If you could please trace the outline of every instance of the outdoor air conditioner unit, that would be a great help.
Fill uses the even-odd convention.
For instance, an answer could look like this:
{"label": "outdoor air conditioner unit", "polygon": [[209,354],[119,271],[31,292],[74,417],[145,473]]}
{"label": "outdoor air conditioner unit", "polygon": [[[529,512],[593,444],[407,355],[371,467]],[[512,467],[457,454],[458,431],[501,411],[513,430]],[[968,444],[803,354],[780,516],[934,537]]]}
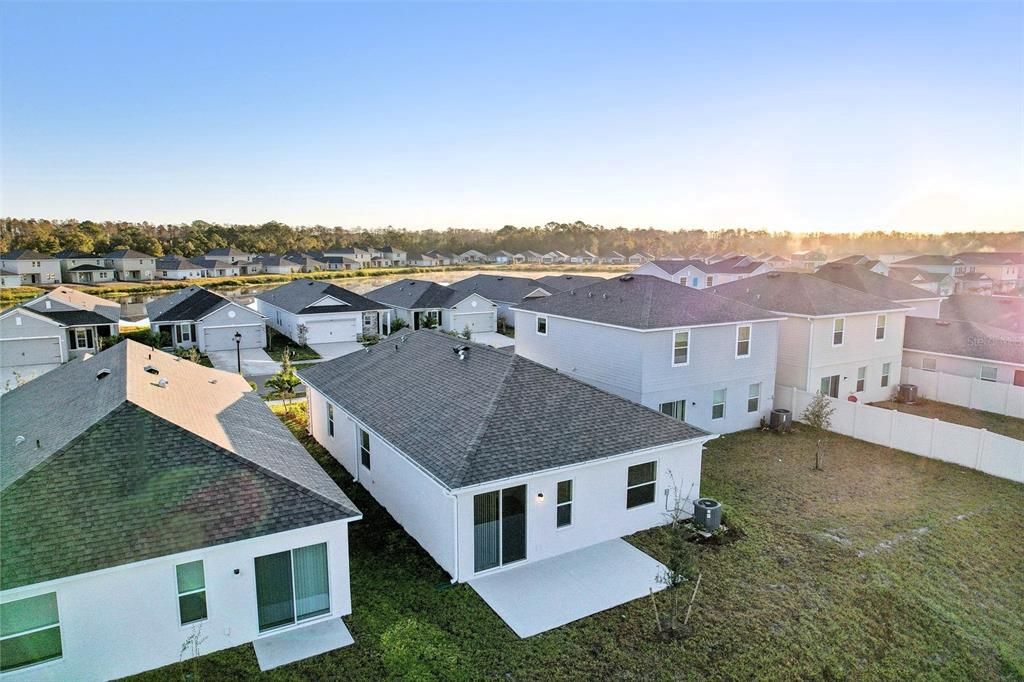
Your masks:
{"label": "outdoor air conditioner unit", "polygon": [[694,510],[693,521],[696,526],[708,532],[714,532],[720,527],[722,510],[720,502],[711,498],[701,498],[694,502]]}
{"label": "outdoor air conditioner unit", "polygon": [[792,411],[782,408],[776,408],[771,411],[769,418],[769,428],[774,431],[788,432],[792,426]]}
{"label": "outdoor air conditioner unit", "polygon": [[913,384],[899,384],[897,390],[898,400],[903,403],[910,404],[917,403],[918,387]]}

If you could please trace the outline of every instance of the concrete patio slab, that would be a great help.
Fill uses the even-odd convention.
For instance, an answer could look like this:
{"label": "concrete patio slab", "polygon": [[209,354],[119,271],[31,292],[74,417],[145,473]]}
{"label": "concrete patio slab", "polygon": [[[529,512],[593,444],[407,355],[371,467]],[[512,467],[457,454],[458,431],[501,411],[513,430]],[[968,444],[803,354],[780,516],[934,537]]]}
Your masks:
{"label": "concrete patio slab", "polygon": [[496,332],[477,332],[472,334],[471,340],[475,342],[491,346],[495,348],[501,348],[511,346],[515,343],[515,339]]}
{"label": "concrete patio slab", "polygon": [[[281,368],[280,363],[276,362],[262,349],[241,349],[241,356],[242,374],[247,377],[252,376],[266,376],[276,374]],[[227,371],[234,372],[238,371],[237,359],[235,350],[217,351],[206,353],[215,368]]]}
{"label": "concrete patio slab", "polygon": [[520,638],[526,638],[648,595],[650,590],[658,591],[666,587],[656,579],[665,570],[665,566],[620,538],[547,559],[483,576],[469,581],[470,585]]}
{"label": "concrete patio slab", "polygon": [[324,360],[328,360],[355,352],[364,349],[363,345],[354,341],[349,342],[340,342],[317,344],[309,344],[309,347],[318,353]]}
{"label": "concrete patio slab", "polygon": [[283,632],[262,637],[252,642],[261,671],[265,671],[314,656],[345,647],[354,643],[354,639],[341,619],[336,618],[288,630]]}

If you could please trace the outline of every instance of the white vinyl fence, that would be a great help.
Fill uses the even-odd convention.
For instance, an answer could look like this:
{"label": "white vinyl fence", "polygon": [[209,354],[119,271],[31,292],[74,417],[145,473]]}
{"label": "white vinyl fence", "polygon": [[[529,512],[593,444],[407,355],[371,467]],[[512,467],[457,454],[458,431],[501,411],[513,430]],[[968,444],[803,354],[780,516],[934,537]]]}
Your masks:
{"label": "white vinyl fence", "polygon": [[919,397],[1024,419],[1024,388],[1007,383],[986,382],[976,378],[923,370],[903,366],[901,382],[917,385]]}
{"label": "white vinyl fence", "polygon": [[[832,431],[865,441],[978,470],[991,475],[1024,483],[1024,442],[987,431],[872,406],[829,398],[836,408],[832,418]],[[776,385],[774,407],[792,410],[794,419],[799,419],[812,399],[812,394],[790,387]]]}

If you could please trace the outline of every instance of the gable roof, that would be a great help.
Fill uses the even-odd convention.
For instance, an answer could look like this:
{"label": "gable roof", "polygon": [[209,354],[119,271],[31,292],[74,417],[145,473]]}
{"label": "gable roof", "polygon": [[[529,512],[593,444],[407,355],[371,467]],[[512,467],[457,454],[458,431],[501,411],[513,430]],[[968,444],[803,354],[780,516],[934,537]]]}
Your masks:
{"label": "gable roof", "polygon": [[52,257],[56,259],[99,259],[103,257],[100,255],[87,253],[75,250],[68,249],[55,253]]}
{"label": "gable roof", "polygon": [[715,286],[707,290],[715,294],[780,313],[808,316],[831,316],[872,312],[901,311],[907,307],[868,293],[853,289],[807,273],[783,272],[771,272],[736,281]]}
{"label": "gable roof", "polygon": [[901,267],[897,268],[891,268],[888,277],[906,282],[911,282],[918,278],[922,281],[927,282],[941,282],[946,279],[953,280],[952,275],[946,273],[925,271],[919,268],[909,267]]}
{"label": "gable roof", "polygon": [[956,320],[939,320],[911,316],[906,319],[904,342],[904,349],[937,353],[1024,365],[1024,334],[1014,333],[994,327],[973,322]]}
{"label": "gable roof", "polygon": [[559,292],[604,281],[605,278],[595,276],[577,275],[546,275],[535,280],[552,293]]}
{"label": "gable roof", "polygon": [[256,260],[265,266],[278,267],[303,267],[304,263],[311,259],[303,257],[303,262],[300,262],[295,258],[285,255],[265,254],[258,257]]}
{"label": "gable roof", "polygon": [[0,255],[0,259],[7,260],[46,260],[53,259],[53,257],[30,249],[16,249]]}
{"label": "gable roof", "polygon": [[522,302],[526,297],[537,294],[540,289],[540,295],[551,293],[537,280],[526,278],[500,275],[478,274],[450,284],[450,288],[465,292],[477,293],[491,301],[516,304]]}
{"label": "gable roof", "polygon": [[166,270],[203,270],[202,266],[182,256],[170,255],[161,257],[156,260],[156,268]]}
{"label": "gable roof", "polygon": [[736,322],[778,319],[778,315],[735,301],[653,276],[641,275],[625,275],[580,288],[525,302],[516,309],[638,329],[656,329],[721,324]]}
{"label": "gable roof", "polygon": [[154,259],[157,257],[130,249],[124,249],[122,250],[116,250],[105,254],[104,257],[110,259],[123,259],[127,258],[136,259]]}
{"label": "gable roof", "polygon": [[449,308],[473,294],[438,284],[434,282],[411,279],[403,279],[396,282],[374,290],[367,293],[367,297],[382,304],[407,309]]}
{"label": "gable roof", "polygon": [[1024,333],[1024,298],[1014,297],[989,296],[969,294],[955,294],[945,299],[940,306],[940,318],[948,320],[961,320],[989,326],[1013,332]]}
{"label": "gable roof", "polygon": [[939,265],[952,265],[955,259],[948,256],[936,254],[924,254],[901,260],[896,261],[890,264],[892,266],[916,266]]}
{"label": "gable roof", "polygon": [[669,275],[674,275],[688,267],[694,267],[705,273],[709,267],[704,261],[689,259],[681,260],[667,259],[650,260],[648,264],[653,264]]}
{"label": "gable roof", "polygon": [[[198,320],[220,309],[234,304],[227,298],[197,285],[193,285],[176,291],[168,295],[149,302],[145,307],[151,323],[158,322],[181,322]],[[255,315],[262,317],[255,311],[250,311]]]}
{"label": "gable roof", "polygon": [[[95,296],[67,286],[59,286],[25,303],[24,306],[38,313],[67,325],[107,324],[118,323],[120,319],[120,305],[112,301]],[[58,308],[46,310],[45,303],[48,299],[59,304]]]}
{"label": "gable roof", "polygon": [[824,265],[812,275],[841,285],[895,302],[929,299],[933,300],[939,298],[936,294],[896,279],[876,273],[862,266],[836,262]]}
{"label": "gable roof", "polygon": [[224,257],[231,258],[238,258],[249,257],[251,254],[233,247],[227,247],[225,248],[219,248],[211,249],[204,254],[204,256],[213,259],[219,259]]}
{"label": "gable roof", "polygon": [[[255,297],[281,309],[296,314],[314,314],[327,312],[381,310],[382,305],[365,297],[328,282],[303,278],[295,280],[276,288],[258,293]],[[329,296],[344,304],[339,306],[319,306],[310,308],[311,305]]]}
{"label": "gable roof", "polygon": [[[68,363],[0,397],[5,435],[0,444],[0,498],[6,530],[0,538],[3,589],[117,565],[359,515],[355,507],[240,376],[204,367],[126,340],[88,359]],[[110,371],[103,379],[97,375],[102,368]],[[146,366],[153,366],[160,374],[147,373]]]}
{"label": "gable roof", "polygon": [[969,264],[984,265],[1024,264],[1024,253],[1018,252],[963,252],[955,255],[955,258]]}
{"label": "gable roof", "polygon": [[[366,350],[300,369],[301,378],[409,457],[447,488],[455,489],[595,460],[649,448],[711,437],[707,432],[581,382],[517,355],[457,339],[429,329],[400,334]],[[454,351],[460,347],[467,348],[464,360]]]}

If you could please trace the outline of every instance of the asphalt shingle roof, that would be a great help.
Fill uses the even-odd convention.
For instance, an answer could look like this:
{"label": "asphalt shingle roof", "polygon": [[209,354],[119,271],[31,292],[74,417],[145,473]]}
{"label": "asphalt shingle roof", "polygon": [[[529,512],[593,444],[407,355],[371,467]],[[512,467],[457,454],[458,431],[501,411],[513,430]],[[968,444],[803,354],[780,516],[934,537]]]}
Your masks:
{"label": "asphalt shingle roof", "polygon": [[[397,334],[366,350],[300,369],[300,377],[419,464],[445,486],[453,489],[595,460],[652,447],[710,437],[708,433],[513,354],[456,339],[436,331],[424,330]],[[464,360],[454,351],[462,345],[468,347]]]}
{"label": "asphalt shingle roof", "polygon": [[831,316],[866,312],[903,310],[907,307],[882,298],[850,288],[810,274],[786,272],[771,272],[712,287],[706,291],[768,310],[789,314],[811,316]]}
{"label": "asphalt shingle roof", "polygon": [[968,294],[957,294],[949,297],[940,304],[940,318],[950,320],[961,320],[998,328],[1013,332],[1024,333],[1024,298],[988,296]]}
{"label": "asphalt shingle roof", "polygon": [[155,259],[155,256],[150,255],[131,249],[126,249],[124,250],[118,250],[107,253],[104,257],[110,259]]}
{"label": "asphalt shingle roof", "polygon": [[44,260],[51,259],[54,257],[29,249],[19,249],[0,254],[0,259],[7,260]]}
{"label": "asphalt shingle roof", "polygon": [[[67,286],[59,286],[43,295],[26,303],[25,306],[40,314],[69,325],[106,324],[117,323],[120,318],[120,305],[112,301],[95,296]],[[58,305],[48,310],[45,306],[48,300]]]}
{"label": "asphalt shingle roof", "polygon": [[657,277],[642,275],[626,275],[547,297],[528,301],[516,307],[523,310],[638,329],[653,329],[773,319],[780,317],[749,305]]}
{"label": "asphalt shingle roof", "polygon": [[937,298],[936,294],[912,285],[898,279],[876,273],[867,268],[855,265],[836,262],[824,265],[812,275],[828,281],[892,301],[906,301]]}
{"label": "asphalt shingle roof", "polygon": [[[302,278],[271,290],[258,293],[255,297],[286,311],[298,314],[314,314],[322,312],[329,312],[334,309],[348,311],[363,311],[383,309],[381,304],[326,281],[318,281]],[[320,307],[308,307],[326,296],[330,296],[342,302],[344,306]]]}
{"label": "asphalt shingle roof", "polygon": [[952,265],[954,258],[948,256],[937,254],[922,254],[894,262],[892,265],[897,266],[915,266],[938,265]]}
{"label": "asphalt shingle roof", "polygon": [[491,301],[516,304],[521,302],[528,296],[535,293],[539,289],[546,293],[553,293],[545,288],[538,280],[527,278],[498,275],[479,274],[448,285],[452,288],[471,293],[477,293]]}
{"label": "asphalt shingle roof", "polygon": [[603,281],[605,278],[595,276],[577,275],[546,275],[535,280],[552,293],[573,289]]}
{"label": "asphalt shingle roof", "polygon": [[158,269],[171,270],[191,270],[204,269],[199,265],[191,260],[177,255],[171,255],[163,257],[157,259],[156,266]]}
{"label": "asphalt shingle roof", "polygon": [[146,304],[146,310],[151,322],[180,322],[197,320],[231,303],[229,299],[199,286],[194,285],[176,291]]}
{"label": "asphalt shingle roof", "polygon": [[1024,365],[1024,335],[989,326],[966,321],[950,320],[939,320],[917,317],[907,317],[905,326],[904,349],[914,350],[960,356]]}
{"label": "asphalt shingle roof", "polygon": [[473,294],[431,282],[411,279],[404,279],[366,293],[367,297],[382,304],[407,309],[449,308]]}

